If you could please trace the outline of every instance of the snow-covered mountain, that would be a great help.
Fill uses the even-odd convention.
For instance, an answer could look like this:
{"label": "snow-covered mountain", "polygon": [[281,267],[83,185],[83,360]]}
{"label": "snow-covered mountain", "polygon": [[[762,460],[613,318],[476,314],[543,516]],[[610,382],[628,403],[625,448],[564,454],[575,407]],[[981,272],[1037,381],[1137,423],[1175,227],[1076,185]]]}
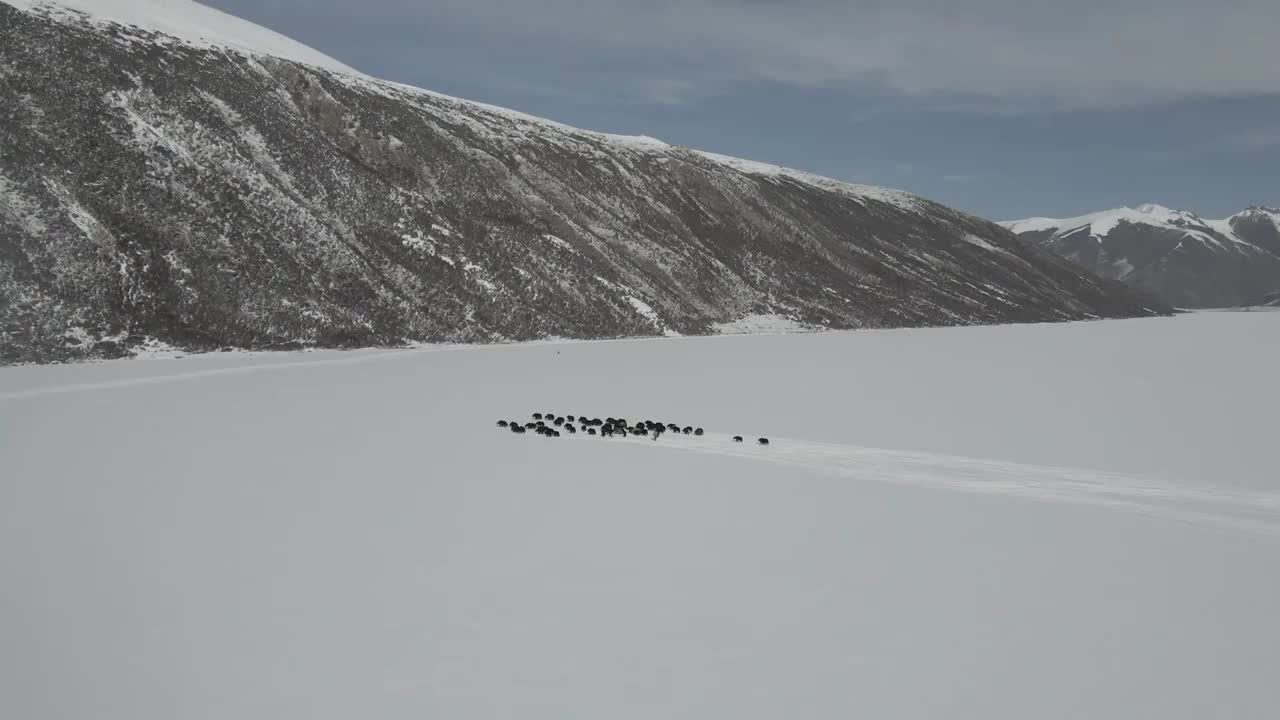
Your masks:
{"label": "snow-covered mountain", "polygon": [[0,0],[0,360],[12,362],[117,355],[154,340],[182,347],[295,347],[708,333],[724,328],[794,325],[841,328],[1036,321],[1151,314],[1164,306],[1019,241],[1002,227],[908,194],[668,145],[654,139],[601,134],[372,78],[273,32],[185,0]]}
{"label": "snow-covered mountain", "polygon": [[1000,223],[1022,238],[1049,249],[1102,276],[1123,281],[1156,294],[1180,307],[1215,307],[1262,304],[1280,291],[1280,210],[1260,207],[1248,209],[1224,220],[1206,220],[1191,212],[1146,203],[1136,208],[1119,208],[1068,219],[1034,218]]}

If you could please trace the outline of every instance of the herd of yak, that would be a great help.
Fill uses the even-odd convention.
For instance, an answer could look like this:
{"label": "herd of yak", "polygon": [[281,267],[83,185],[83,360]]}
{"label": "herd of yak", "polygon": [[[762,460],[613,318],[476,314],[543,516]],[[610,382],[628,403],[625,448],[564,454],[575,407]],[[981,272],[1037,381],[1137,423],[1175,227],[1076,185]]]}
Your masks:
{"label": "herd of yak", "polygon": [[[611,418],[604,419],[573,415],[557,416],[553,413],[533,412],[531,421],[523,423],[517,420],[497,420],[497,427],[509,428],[512,433],[523,434],[531,431],[543,436],[553,438],[562,437],[561,430],[572,435],[579,433],[578,425],[589,436],[612,437],[645,436],[657,440],[665,433],[702,436],[705,430],[688,426],[682,427],[674,423],[664,423],[652,420],[632,421],[622,418]],[[769,439],[761,436],[757,441],[759,445],[769,445]],[[743,436],[733,436],[733,442],[744,442]]]}

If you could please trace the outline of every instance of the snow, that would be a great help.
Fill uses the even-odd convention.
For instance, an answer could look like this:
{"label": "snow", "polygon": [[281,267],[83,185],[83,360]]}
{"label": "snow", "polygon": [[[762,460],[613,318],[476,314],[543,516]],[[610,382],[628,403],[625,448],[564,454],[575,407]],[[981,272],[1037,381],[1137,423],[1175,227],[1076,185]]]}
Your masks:
{"label": "snow", "polygon": [[1220,222],[1230,227],[1232,221],[1243,218],[1256,219],[1260,218],[1269,221],[1280,232],[1280,209],[1267,207],[1251,207],[1225,220]]}
{"label": "snow", "polygon": [[773,314],[750,314],[736,320],[715,325],[716,332],[720,334],[779,334],[803,332],[812,332],[817,329],[801,323],[789,317]]}
{"label": "snow", "polygon": [[492,293],[498,291],[498,286],[486,277],[484,268],[474,263],[469,263],[464,266],[464,270],[471,276],[471,280]]}
{"label": "snow", "polygon": [[1205,224],[1215,231],[1225,236],[1233,238],[1237,237],[1234,229],[1231,225],[1231,218],[1219,220],[1206,220]]}
{"label": "snow", "polygon": [[355,74],[355,70],[322,53],[273,31],[190,0],[0,0],[21,10],[44,12],[54,17],[71,19],[67,11],[88,15],[94,21],[129,25],[168,35],[195,45],[225,47],[287,59],[338,72]]}
{"label": "snow", "polygon": [[226,124],[234,130],[242,143],[249,151],[255,162],[264,169],[273,178],[292,191],[295,185],[293,179],[275,160],[271,154],[269,145],[259,131],[244,120],[242,116],[230,107],[226,102],[203,90],[197,90],[199,94],[215,108]]}
{"label": "snow", "polygon": [[703,151],[695,151],[698,155],[746,174],[770,178],[786,178],[824,189],[834,191],[856,199],[868,199],[889,204],[907,211],[918,211],[920,198],[905,192],[877,186],[865,185],[845,182],[790,168]]}
{"label": "snow", "polygon": [[605,135],[613,143],[620,147],[626,147],[640,151],[663,151],[671,149],[673,147],[666,142],[647,136]]}
{"label": "snow", "polygon": [[1176,222],[1201,222],[1194,215],[1150,203],[1133,208],[1124,207],[1093,213],[1071,218],[1059,219],[1039,217],[999,223],[1016,233],[1057,229],[1067,231],[1089,226],[1092,236],[1103,237],[1122,222],[1137,224],[1172,225]]}
{"label": "snow", "polygon": [[[871,717],[900,718],[1269,718],[1280,703],[1280,573],[1280,487],[1274,417],[1274,359],[1280,351],[1280,313],[1195,313],[1172,318],[1071,324],[283,354],[242,354],[0,369],[0,575],[4,578],[0,624],[0,717],[124,719],[522,717],[688,718]],[[656,441],[515,437],[493,423],[534,410],[668,419],[707,427],[709,436]],[[770,448],[728,442],[733,433],[773,438]]]}
{"label": "snow", "polygon": [[187,351],[155,338],[148,337],[139,348],[134,351],[134,358],[157,360],[172,359],[180,359],[189,354]]}
{"label": "snow", "polygon": [[563,239],[551,234],[544,234],[543,237],[550,242],[568,251],[573,252],[575,251],[572,245]]}
{"label": "snow", "polygon": [[1070,218],[1057,218],[1037,217],[1020,220],[1004,221],[998,224],[1015,233],[1055,231],[1054,237],[1058,239],[1087,228],[1091,237],[1099,241],[1122,223],[1152,226],[1184,232],[1184,237],[1220,249],[1258,248],[1237,235],[1230,225],[1230,220],[1206,220],[1188,211],[1171,209],[1154,203],[1147,203],[1134,208],[1122,207]]}
{"label": "snow", "polygon": [[675,337],[680,334],[665,325],[656,311],[647,303],[642,300],[631,295],[626,295],[625,299],[639,314],[645,318],[657,328],[662,330],[663,334],[669,337]]}
{"label": "snow", "polygon": [[980,236],[970,233],[966,233],[963,238],[971,244],[992,252],[1008,254],[1008,252],[988,241]]}
{"label": "snow", "polygon": [[436,251],[434,243],[429,239],[422,237],[421,231],[416,231],[412,234],[401,234],[401,240],[403,245],[414,250],[432,255],[436,255]]}
{"label": "snow", "polygon": [[9,219],[30,236],[41,236],[48,230],[44,222],[37,204],[33,202],[23,193],[19,184],[8,179],[3,173],[3,168],[0,168],[0,217]]}

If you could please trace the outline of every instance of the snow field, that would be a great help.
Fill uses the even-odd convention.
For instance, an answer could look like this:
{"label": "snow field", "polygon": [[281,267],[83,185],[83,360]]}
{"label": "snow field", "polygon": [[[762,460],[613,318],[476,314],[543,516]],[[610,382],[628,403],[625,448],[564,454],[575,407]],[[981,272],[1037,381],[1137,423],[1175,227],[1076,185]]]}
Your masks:
{"label": "snow field", "polygon": [[[653,717],[1266,718],[1280,705],[1280,592],[1273,363],[1280,345],[1278,313],[1205,313],[1139,321],[326,353],[220,355],[0,370],[0,717],[190,718]],[[708,436],[649,440],[516,436],[493,423],[531,410],[663,418],[705,426]],[[729,442],[731,434],[771,437],[770,448]]]}

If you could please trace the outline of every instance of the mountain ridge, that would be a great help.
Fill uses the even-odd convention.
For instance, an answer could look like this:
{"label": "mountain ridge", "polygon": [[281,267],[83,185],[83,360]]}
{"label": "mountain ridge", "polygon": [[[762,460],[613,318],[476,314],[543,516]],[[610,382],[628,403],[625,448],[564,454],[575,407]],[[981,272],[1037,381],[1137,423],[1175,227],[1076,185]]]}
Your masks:
{"label": "mountain ridge", "polygon": [[999,223],[1018,236],[1069,259],[1095,273],[1156,294],[1175,306],[1195,308],[1266,305],[1280,288],[1280,210],[1260,205],[1251,207],[1222,220],[1206,219],[1191,211],[1173,209],[1151,202],[1133,208],[1121,207],[1063,219],[1037,217]]}
{"label": "mountain ridge", "polygon": [[1081,319],[1166,313],[1163,303],[1078,271],[1068,262],[1027,246],[995,224],[910,194],[682,148],[653,140],[580,130],[513,111],[238,48],[236,52],[74,12],[22,10],[0,1],[0,107],[10,108],[0,133],[6,152],[0,186],[0,360],[18,362],[116,356],[156,341],[190,349],[327,347],[708,333],[750,317],[772,317],[815,328],[887,327]]}

